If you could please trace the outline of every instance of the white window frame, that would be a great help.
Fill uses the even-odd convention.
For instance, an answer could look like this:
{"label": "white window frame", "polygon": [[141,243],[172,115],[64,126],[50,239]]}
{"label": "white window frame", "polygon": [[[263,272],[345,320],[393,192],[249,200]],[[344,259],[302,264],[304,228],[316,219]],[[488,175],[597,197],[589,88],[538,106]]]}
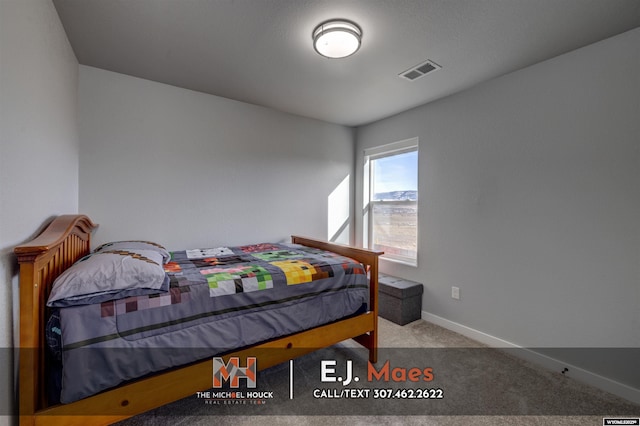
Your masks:
{"label": "white window frame", "polygon": [[[417,201],[380,201],[372,200],[372,193],[374,173],[373,168],[373,161],[382,158],[419,150],[419,139],[416,137],[364,150],[363,209],[363,245],[368,248],[372,248],[372,222],[373,218],[372,211],[374,204],[390,203],[399,204],[415,204],[417,210],[418,208]],[[382,258],[388,260],[412,266],[418,266],[418,250],[416,246],[416,257],[404,256],[397,254],[385,253]],[[416,229],[416,242],[419,241],[418,229]],[[419,195],[419,184],[417,189]]]}

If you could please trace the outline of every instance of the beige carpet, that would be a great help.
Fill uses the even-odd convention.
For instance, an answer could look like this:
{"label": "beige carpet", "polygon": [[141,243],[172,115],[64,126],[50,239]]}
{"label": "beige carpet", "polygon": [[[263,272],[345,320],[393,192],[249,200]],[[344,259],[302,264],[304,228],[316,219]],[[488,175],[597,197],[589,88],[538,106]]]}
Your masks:
{"label": "beige carpet", "polygon": [[[383,402],[375,400],[353,401],[353,412],[337,409],[336,416],[316,415],[283,415],[283,410],[266,411],[269,415],[245,416],[242,409],[217,411],[217,407],[208,407],[193,398],[183,400],[121,422],[122,425],[269,425],[273,424],[292,425],[322,425],[333,426],[338,424],[365,425],[597,425],[603,425],[603,417],[640,417],[640,406],[578,382],[557,372],[551,372],[500,351],[489,348],[469,338],[422,320],[403,326],[380,319],[380,346],[386,348],[382,353],[402,355],[416,363],[421,361],[414,359],[426,353],[431,361],[439,356],[449,362],[448,368],[456,373],[441,381],[443,388],[456,405],[439,411],[449,415],[438,415],[438,410],[431,410],[435,415],[424,416],[419,409],[410,415],[386,415]],[[317,368],[318,360],[311,357],[298,362],[300,370],[296,377],[308,375],[309,386],[318,387],[308,370]],[[317,400],[295,399],[296,412],[328,414],[317,409]],[[358,345],[350,340],[331,350],[352,359]],[[274,384],[288,373],[286,365],[273,367],[269,384]],[[475,376],[481,385],[475,389],[458,378]],[[506,413],[513,414],[513,407],[531,415],[502,415]],[[362,415],[370,406],[376,416]],[[404,401],[410,409],[416,407],[415,402]],[[475,415],[457,415],[459,407],[461,413],[472,413]],[[309,404],[309,411],[304,411],[304,404]],[[440,367],[434,367],[434,371],[442,371]],[[569,412],[575,415],[561,415]]]}

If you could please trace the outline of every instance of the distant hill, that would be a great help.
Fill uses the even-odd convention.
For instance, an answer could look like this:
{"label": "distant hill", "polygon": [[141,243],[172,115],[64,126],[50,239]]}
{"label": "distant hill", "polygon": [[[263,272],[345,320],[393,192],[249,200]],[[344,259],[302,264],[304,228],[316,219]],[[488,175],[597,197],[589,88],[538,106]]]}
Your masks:
{"label": "distant hill", "polygon": [[409,190],[405,191],[397,191],[378,193],[375,194],[373,199],[376,201],[390,201],[390,200],[394,201],[407,200],[416,201],[418,196],[418,192],[414,190]]}

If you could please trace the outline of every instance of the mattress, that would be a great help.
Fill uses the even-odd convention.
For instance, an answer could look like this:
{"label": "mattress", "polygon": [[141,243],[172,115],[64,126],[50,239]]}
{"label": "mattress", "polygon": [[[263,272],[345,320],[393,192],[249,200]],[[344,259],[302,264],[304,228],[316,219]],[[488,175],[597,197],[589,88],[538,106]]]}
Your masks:
{"label": "mattress", "polygon": [[60,401],[64,403],[73,402],[132,379],[322,325],[361,312],[368,301],[368,280],[363,264],[334,253],[298,245],[265,243],[245,246],[177,251],[171,253],[171,261],[164,266],[170,281],[169,291],[162,294],[138,296],[91,305],[60,308],[49,323],[48,334],[60,337],[48,340],[62,363]]}

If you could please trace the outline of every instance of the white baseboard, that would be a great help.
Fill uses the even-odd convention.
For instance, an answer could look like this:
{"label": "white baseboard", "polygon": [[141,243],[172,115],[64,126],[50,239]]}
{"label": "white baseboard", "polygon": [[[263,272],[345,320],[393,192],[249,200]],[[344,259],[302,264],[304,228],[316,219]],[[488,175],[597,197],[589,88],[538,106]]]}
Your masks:
{"label": "white baseboard", "polygon": [[625,399],[636,404],[640,404],[640,390],[576,366],[548,356],[539,353],[466,326],[427,312],[422,310],[422,319],[463,335],[493,348],[501,349],[517,349],[517,351],[509,351],[509,353],[517,356],[525,360],[541,366],[551,371],[562,372],[566,367],[568,370],[565,375],[583,383],[587,384]]}

